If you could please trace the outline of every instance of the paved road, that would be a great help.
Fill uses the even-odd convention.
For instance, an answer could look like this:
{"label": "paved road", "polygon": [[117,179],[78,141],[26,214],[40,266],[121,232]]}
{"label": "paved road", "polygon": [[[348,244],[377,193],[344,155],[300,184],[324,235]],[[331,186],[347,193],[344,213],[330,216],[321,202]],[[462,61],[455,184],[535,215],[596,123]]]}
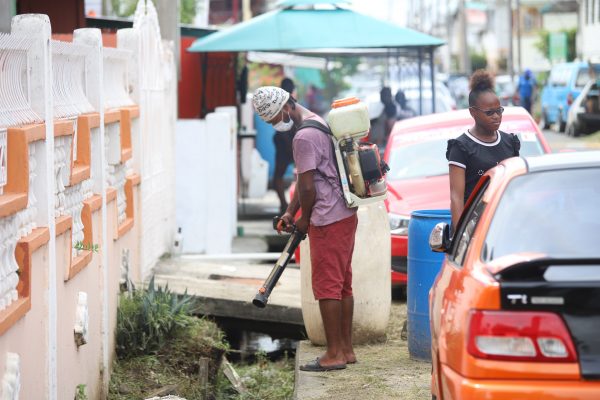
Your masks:
{"label": "paved road", "polygon": [[564,133],[556,133],[555,131],[547,129],[543,131],[544,135],[549,143],[553,151],[556,152],[567,149],[570,150],[585,150],[589,149],[589,143],[582,140],[581,137],[573,138],[568,136]]}

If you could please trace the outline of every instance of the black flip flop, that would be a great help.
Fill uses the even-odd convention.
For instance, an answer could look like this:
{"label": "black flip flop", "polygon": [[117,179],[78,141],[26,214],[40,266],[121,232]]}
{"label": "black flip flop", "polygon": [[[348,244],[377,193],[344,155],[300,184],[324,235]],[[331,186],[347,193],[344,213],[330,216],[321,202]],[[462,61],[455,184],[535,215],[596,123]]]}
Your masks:
{"label": "black flip flop", "polygon": [[320,364],[319,358],[318,358],[305,364],[300,366],[299,368],[301,371],[316,372],[320,372],[346,369],[346,364],[339,364],[327,366],[324,366]]}

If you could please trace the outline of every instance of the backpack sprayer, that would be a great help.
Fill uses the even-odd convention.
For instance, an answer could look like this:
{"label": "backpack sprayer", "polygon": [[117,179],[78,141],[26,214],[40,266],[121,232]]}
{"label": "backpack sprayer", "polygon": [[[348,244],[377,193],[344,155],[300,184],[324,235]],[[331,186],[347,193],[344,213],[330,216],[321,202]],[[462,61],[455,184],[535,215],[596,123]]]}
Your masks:
{"label": "backpack sprayer", "polygon": [[[356,98],[346,98],[334,102],[327,119],[330,128],[315,120],[305,120],[299,129],[306,127],[312,127],[327,133],[331,138],[339,177],[345,203],[350,208],[368,204],[385,199],[387,193],[387,189],[384,178],[389,168],[380,157],[378,148],[375,144],[359,141],[369,135],[370,123],[367,106]],[[297,231],[294,225],[290,238],[271,272],[253,300],[253,304],[260,308],[264,308],[272,291],[301,241],[305,238],[306,234]],[[283,222],[278,216],[273,219],[273,227],[280,232],[283,228]]]}
{"label": "backpack sprayer", "polygon": [[359,140],[368,136],[370,128],[370,121],[367,106],[354,97],[334,101],[332,108],[326,119],[330,127],[331,139],[333,143],[338,172],[346,205],[350,208],[368,204],[385,199],[387,194],[387,188],[384,178],[389,169],[386,163],[381,159],[377,145]]}

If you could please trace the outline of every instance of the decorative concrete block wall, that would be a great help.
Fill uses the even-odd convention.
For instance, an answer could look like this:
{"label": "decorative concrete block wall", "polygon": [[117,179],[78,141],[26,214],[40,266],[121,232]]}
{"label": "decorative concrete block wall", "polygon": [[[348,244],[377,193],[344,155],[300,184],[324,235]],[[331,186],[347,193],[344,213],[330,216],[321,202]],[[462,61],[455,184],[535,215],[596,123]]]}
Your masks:
{"label": "decorative concrete block wall", "polygon": [[[47,16],[38,14],[18,15],[12,20],[11,34],[0,34],[0,186],[0,397],[8,399],[69,399],[74,397],[78,385],[85,385],[88,399],[105,398],[114,351],[114,333],[119,285],[131,281],[138,283],[149,276],[158,257],[168,249],[174,230],[174,199],[171,187],[174,175],[173,149],[175,104],[172,54],[162,48],[156,15],[145,9],[153,6],[141,0],[134,27],[118,35],[118,48],[103,48],[100,30],[87,28],[74,31],[72,42],[51,40],[51,23]],[[161,74],[150,77],[139,60],[149,59],[141,43],[155,43],[150,55],[161,64]],[[150,32],[141,25],[155,27]]]}

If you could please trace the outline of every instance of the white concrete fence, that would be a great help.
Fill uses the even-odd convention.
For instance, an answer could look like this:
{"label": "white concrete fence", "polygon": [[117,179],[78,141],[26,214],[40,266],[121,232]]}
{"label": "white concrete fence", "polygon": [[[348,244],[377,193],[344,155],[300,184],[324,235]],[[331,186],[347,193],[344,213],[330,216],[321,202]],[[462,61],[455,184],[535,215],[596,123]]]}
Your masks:
{"label": "white concrete fence", "polygon": [[37,14],[19,15],[13,18],[10,34],[0,34],[0,397],[4,399],[69,399],[74,397],[78,385],[84,385],[89,399],[105,398],[114,351],[114,333],[119,285],[128,279],[139,283],[149,276],[158,258],[169,250],[175,229],[175,164],[176,78],[172,51],[162,43],[155,10],[151,1],[140,0],[133,28],[117,31],[117,48],[103,48],[101,31],[90,28],[75,30],[72,43],[52,40],[48,16]]}

